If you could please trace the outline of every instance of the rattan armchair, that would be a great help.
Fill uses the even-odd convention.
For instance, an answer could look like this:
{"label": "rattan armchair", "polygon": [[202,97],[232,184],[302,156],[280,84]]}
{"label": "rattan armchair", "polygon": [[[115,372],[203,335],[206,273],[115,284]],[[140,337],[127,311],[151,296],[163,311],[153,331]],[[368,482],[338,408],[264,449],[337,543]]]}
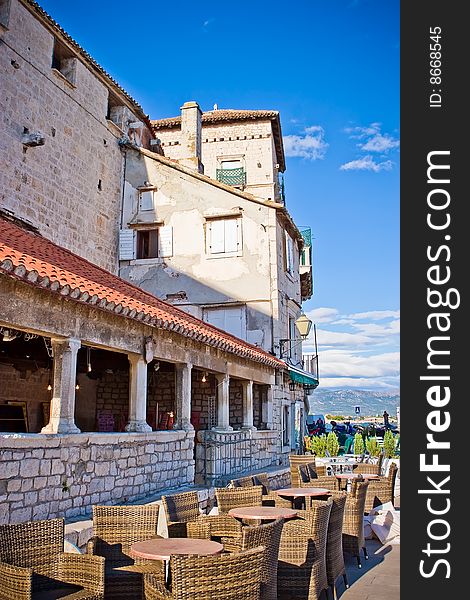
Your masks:
{"label": "rattan armchair", "polygon": [[264,600],[277,600],[277,585],[278,563],[280,540],[284,522],[283,518],[275,521],[255,527],[243,527],[241,545],[241,551],[248,550],[261,546],[265,548],[263,561],[261,583],[261,598]]}
{"label": "rattan armchair", "polygon": [[359,463],[353,466],[353,473],[369,474],[380,475],[381,469],[380,465],[377,463]]}
{"label": "rattan armchair", "polygon": [[240,477],[241,478],[232,479],[230,482],[230,488],[248,487],[252,487],[254,485],[253,478],[251,475],[250,476]]}
{"label": "rattan armchair", "polygon": [[325,488],[331,491],[340,491],[340,482],[335,476],[319,475],[315,478],[312,479],[310,476],[310,465],[300,465],[298,468],[298,475],[300,483],[299,487],[318,487]]}
{"label": "rattan armchair", "polygon": [[390,502],[394,503],[394,489],[398,468],[395,463],[391,463],[389,467],[388,474],[387,476],[382,476],[375,480],[370,480],[365,502],[365,512],[368,513],[376,506]]}
{"label": "rattan armchair", "polygon": [[159,561],[149,561],[132,557],[130,550],[131,545],[136,542],[158,537],[157,532],[159,505],[151,505],[121,506],[93,506],[93,536],[88,543],[87,550],[89,554],[105,557],[105,598],[112,600],[128,599],[132,600],[142,598],[143,588],[143,574],[149,572],[156,573],[163,581],[164,577],[164,564]]}
{"label": "rattan armchair", "polygon": [[303,455],[289,454],[289,461],[291,477],[291,483],[292,487],[300,487],[300,483],[299,478],[297,466],[311,463],[315,465],[315,455]]}
{"label": "rattan armchair", "polygon": [[361,548],[363,551],[365,559],[369,558],[365,545],[363,519],[364,519],[364,510],[369,482],[365,481],[354,480],[351,485],[351,489],[347,496],[343,524],[343,531],[342,542],[344,551],[350,553],[357,558],[358,568],[362,566],[360,555]]}
{"label": "rattan armchair", "polygon": [[162,496],[162,502],[165,512],[167,521],[169,537],[187,537],[187,523],[195,520],[200,516],[198,492],[186,492],[168,496]]}
{"label": "rattan armchair", "polygon": [[170,563],[172,590],[167,590],[164,584],[155,576],[146,576],[144,586],[146,600],[261,600],[262,571],[265,552],[264,547],[260,547],[238,553],[204,557],[188,556],[171,556]]}
{"label": "rattan armchair", "polygon": [[336,582],[342,574],[345,587],[349,587],[344,560],[342,542],[342,534],[344,515],[347,496],[345,492],[332,492],[331,498],[332,502],[332,507],[329,520],[328,527],[326,549],[326,566],[328,586],[332,589],[334,599],[337,599]]}
{"label": "rattan armchair", "polygon": [[245,506],[262,506],[262,486],[250,486],[252,487],[232,488],[216,488],[215,492],[219,514],[224,513],[228,513],[230,509]]}
{"label": "rattan armchair", "polygon": [[327,501],[313,500],[309,511],[298,511],[299,517],[285,522],[281,536],[278,570],[278,599],[283,600],[318,600],[322,592],[328,588],[326,568],[326,546],[328,525],[332,504],[331,499]]}
{"label": "rattan armchair", "polygon": [[64,553],[64,519],[52,519],[0,526],[0,597],[4,600],[29,600],[38,597],[45,600],[57,598],[79,600],[104,600],[104,561],[103,557]]}

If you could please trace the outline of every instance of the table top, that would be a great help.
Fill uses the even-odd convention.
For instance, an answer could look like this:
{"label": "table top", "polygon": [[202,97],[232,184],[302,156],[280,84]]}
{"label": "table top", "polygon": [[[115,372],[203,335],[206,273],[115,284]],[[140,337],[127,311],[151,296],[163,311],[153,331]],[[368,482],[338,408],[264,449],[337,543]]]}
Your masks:
{"label": "table top", "polygon": [[228,514],[233,517],[237,518],[258,519],[273,519],[283,518],[287,519],[297,516],[297,511],[288,508],[265,506],[245,506],[234,508],[229,510]]}
{"label": "table top", "polygon": [[199,555],[203,556],[220,554],[223,550],[223,545],[213,541],[204,539],[186,538],[156,538],[148,540],[134,543],[131,547],[131,553],[136,556],[141,558],[153,560],[169,560],[171,555],[180,554],[184,554]]}
{"label": "table top", "polygon": [[276,494],[283,496],[291,496],[295,497],[306,496],[308,497],[329,495],[331,493],[329,489],[325,488],[315,487],[301,487],[297,488],[286,488],[274,490]]}
{"label": "table top", "polygon": [[339,479],[354,479],[362,477],[364,479],[377,479],[380,477],[376,474],[358,473],[337,473],[339,474],[335,474],[335,477]]}

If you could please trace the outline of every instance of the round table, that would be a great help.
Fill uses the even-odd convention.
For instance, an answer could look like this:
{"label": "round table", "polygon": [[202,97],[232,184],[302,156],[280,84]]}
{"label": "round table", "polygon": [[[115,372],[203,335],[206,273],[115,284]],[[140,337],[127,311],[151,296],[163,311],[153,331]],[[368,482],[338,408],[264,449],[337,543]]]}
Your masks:
{"label": "round table", "polygon": [[262,506],[244,506],[231,509],[228,512],[229,515],[238,519],[253,519],[265,521],[274,520],[281,518],[287,519],[296,517],[298,513],[294,510],[280,507]]}
{"label": "round table", "polygon": [[131,547],[131,553],[140,558],[155,560],[163,560],[168,561],[171,555],[187,554],[203,556],[221,554],[223,550],[223,545],[217,542],[205,539],[183,538],[156,538],[148,540],[134,543]]}
{"label": "round table", "polygon": [[327,496],[331,494],[330,490],[326,488],[306,487],[300,487],[296,488],[286,488],[275,490],[274,489],[275,493],[281,496],[290,497],[293,505],[295,498],[302,497],[305,499],[305,505],[307,505],[306,498],[323,497]]}

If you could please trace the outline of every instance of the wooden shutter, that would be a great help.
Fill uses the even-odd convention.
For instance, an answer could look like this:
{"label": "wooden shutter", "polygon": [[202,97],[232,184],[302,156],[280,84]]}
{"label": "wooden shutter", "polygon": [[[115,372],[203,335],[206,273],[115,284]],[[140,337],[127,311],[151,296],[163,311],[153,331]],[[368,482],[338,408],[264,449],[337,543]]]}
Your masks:
{"label": "wooden shutter", "polygon": [[223,218],[219,220],[210,221],[210,253],[213,254],[220,253],[224,253],[225,249],[225,227]]}
{"label": "wooden shutter", "polygon": [[237,252],[238,248],[238,219],[228,219],[224,221],[225,245],[225,253],[233,252]]}
{"label": "wooden shutter", "polygon": [[154,209],[154,201],[153,203],[154,194],[153,190],[146,190],[148,191],[144,191],[140,192],[140,210],[145,211]]}
{"label": "wooden shutter", "polygon": [[158,257],[169,257],[173,256],[173,231],[172,226],[162,226],[158,228]]}
{"label": "wooden shutter", "polygon": [[133,260],[135,257],[135,245],[134,241],[135,233],[132,229],[125,228],[120,230],[119,239],[119,260]]}

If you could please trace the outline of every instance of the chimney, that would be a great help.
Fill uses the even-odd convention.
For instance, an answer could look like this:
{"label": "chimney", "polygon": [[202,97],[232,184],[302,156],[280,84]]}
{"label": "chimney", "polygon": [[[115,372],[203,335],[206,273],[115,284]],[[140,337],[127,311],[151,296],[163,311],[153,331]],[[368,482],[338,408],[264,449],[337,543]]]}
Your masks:
{"label": "chimney", "polygon": [[201,150],[202,112],[198,104],[193,101],[185,103],[181,108],[181,135],[182,157],[179,161],[182,165],[203,173],[204,169],[201,159]]}

